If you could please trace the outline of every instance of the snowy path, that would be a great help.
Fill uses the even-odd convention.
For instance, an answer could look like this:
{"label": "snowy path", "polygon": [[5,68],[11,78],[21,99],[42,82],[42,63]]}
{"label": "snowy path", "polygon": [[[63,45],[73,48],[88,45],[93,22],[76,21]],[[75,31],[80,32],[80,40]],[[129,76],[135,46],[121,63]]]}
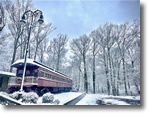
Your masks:
{"label": "snowy path", "polygon": [[60,100],[60,104],[58,105],[63,105],[69,101],[73,99],[82,94],[81,92],[65,92],[67,93],[55,94],[54,96],[55,98]]}
{"label": "snowy path", "polygon": [[78,103],[81,99],[85,97],[86,93],[81,94],[80,96],[78,96],[75,98],[71,100],[64,104],[65,105],[76,105],[76,103]]}

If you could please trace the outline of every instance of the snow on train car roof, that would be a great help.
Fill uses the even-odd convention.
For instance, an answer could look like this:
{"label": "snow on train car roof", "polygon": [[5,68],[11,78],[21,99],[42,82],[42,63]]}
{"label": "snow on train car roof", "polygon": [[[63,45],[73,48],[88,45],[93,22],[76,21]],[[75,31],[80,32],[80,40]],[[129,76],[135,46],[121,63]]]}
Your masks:
{"label": "snow on train car roof", "polygon": [[[60,74],[60,75],[65,77],[71,79],[71,78],[62,73],[59,72],[43,64],[32,59],[27,58],[26,62],[28,63],[26,64],[34,65],[39,67],[46,68],[46,69],[58,74]],[[19,59],[21,60],[18,60],[11,65],[12,67],[16,67],[17,68],[19,66],[23,65],[24,61],[24,59]]]}
{"label": "snow on train car roof", "polygon": [[[15,67],[16,67],[21,64],[24,63],[24,59],[21,59],[16,61],[10,66]],[[27,64],[28,64],[37,65],[35,64],[33,59],[28,59],[27,57]]]}

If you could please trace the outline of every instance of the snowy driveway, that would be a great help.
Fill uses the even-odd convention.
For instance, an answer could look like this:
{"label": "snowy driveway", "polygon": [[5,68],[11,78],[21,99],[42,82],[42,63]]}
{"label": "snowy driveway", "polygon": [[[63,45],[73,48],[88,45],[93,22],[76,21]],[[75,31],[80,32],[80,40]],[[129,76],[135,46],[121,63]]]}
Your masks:
{"label": "snowy driveway", "polygon": [[55,98],[60,100],[60,104],[58,105],[63,105],[69,101],[77,97],[83,93],[80,92],[68,92],[64,93],[56,94],[54,96]]}

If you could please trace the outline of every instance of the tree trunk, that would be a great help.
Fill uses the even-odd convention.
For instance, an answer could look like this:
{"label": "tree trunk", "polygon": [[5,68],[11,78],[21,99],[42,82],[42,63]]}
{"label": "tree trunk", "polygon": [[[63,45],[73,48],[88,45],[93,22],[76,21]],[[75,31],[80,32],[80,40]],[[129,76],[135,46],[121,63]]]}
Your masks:
{"label": "tree trunk", "polygon": [[23,43],[22,45],[23,42],[21,37],[21,41],[20,52],[20,59],[22,59],[23,49]]}
{"label": "tree trunk", "polygon": [[34,60],[36,60],[37,53],[38,47],[38,43],[35,50]]}
{"label": "tree trunk", "polygon": [[125,91],[125,95],[128,95],[127,89],[127,85],[125,72],[125,63],[124,58],[122,58],[123,64],[123,71],[124,81]]}
{"label": "tree trunk", "polygon": [[128,86],[128,90],[131,94],[132,96],[132,92],[130,92],[130,88],[131,90],[130,85],[129,76],[127,75]]}
{"label": "tree trunk", "polygon": [[138,95],[140,95],[140,91],[139,86],[136,81],[135,79],[135,86],[138,93]]}
{"label": "tree trunk", "polygon": [[52,57],[52,68],[55,69],[55,50]]}
{"label": "tree trunk", "polygon": [[113,58],[111,62],[112,64],[112,68],[113,72],[112,70],[113,74],[112,72],[113,76],[113,87],[112,85],[113,89],[113,95],[116,96],[117,95],[116,90],[116,82],[115,77],[116,79],[116,74],[115,70],[116,66],[113,60]]}
{"label": "tree trunk", "polygon": [[86,65],[85,58],[86,60],[85,55],[86,54],[83,54],[83,58],[84,66],[84,89],[86,92],[87,94],[88,92],[88,85],[87,76]]}
{"label": "tree trunk", "polygon": [[104,61],[104,65],[106,77],[107,85],[107,90],[109,96],[110,94],[110,84],[108,74],[108,70],[105,57],[105,48],[103,48],[103,55],[104,53],[103,57]]}
{"label": "tree trunk", "polygon": [[28,58],[31,58],[31,50],[29,49],[31,49],[29,44],[28,51]]}
{"label": "tree trunk", "polygon": [[95,94],[96,93],[95,88],[95,81],[96,77],[95,72],[95,55],[93,55],[93,93]]}
{"label": "tree trunk", "polygon": [[111,82],[112,94],[115,95],[114,92],[115,94],[115,90],[113,84],[113,77],[112,72],[111,59],[110,52],[110,48],[108,46],[108,55],[109,65],[109,69]]}
{"label": "tree trunk", "polygon": [[58,53],[57,63],[56,68],[57,71],[59,71],[59,66],[60,58],[60,54]]}
{"label": "tree trunk", "polygon": [[[17,50],[18,38],[19,40],[18,36],[16,40],[15,38],[14,49],[12,59],[11,64],[13,64],[15,60]],[[13,68],[13,67],[10,66],[10,72],[12,72]]]}
{"label": "tree trunk", "polygon": [[118,73],[117,78],[117,96],[121,95],[119,93],[119,89],[120,77],[120,61],[118,64],[118,70],[117,75]]}
{"label": "tree trunk", "polygon": [[[140,91],[139,86],[137,83],[138,80],[135,80],[134,82],[136,89],[138,93],[138,95],[140,95]],[[132,74],[133,76],[135,71],[134,70],[134,61],[131,61],[132,67]]]}
{"label": "tree trunk", "polygon": [[24,40],[23,50],[22,55],[23,60],[25,55],[26,50],[26,46],[27,40]]}
{"label": "tree trunk", "polygon": [[78,85],[78,91],[80,91],[80,88],[81,84],[80,86],[81,78],[81,72],[82,74],[81,65],[81,60],[80,58],[79,68],[79,72]]}

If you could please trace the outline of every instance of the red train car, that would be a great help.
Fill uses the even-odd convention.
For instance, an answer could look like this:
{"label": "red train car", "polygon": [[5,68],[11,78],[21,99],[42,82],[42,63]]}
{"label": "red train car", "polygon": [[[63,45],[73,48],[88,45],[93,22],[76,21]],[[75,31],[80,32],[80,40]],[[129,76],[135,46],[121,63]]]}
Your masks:
{"label": "red train car", "polygon": [[[34,91],[41,95],[42,94],[50,91],[51,92],[59,92],[70,91],[72,88],[72,79],[69,77],[45,65],[31,59],[27,59],[27,63],[25,76],[24,81],[23,89],[27,92]],[[23,71],[24,63],[24,59],[20,60],[19,60],[12,64],[12,68],[13,67],[17,68],[16,75],[15,79],[14,77],[10,79],[8,87],[9,88],[9,92],[11,93],[20,89],[20,87],[22,80]]]}

